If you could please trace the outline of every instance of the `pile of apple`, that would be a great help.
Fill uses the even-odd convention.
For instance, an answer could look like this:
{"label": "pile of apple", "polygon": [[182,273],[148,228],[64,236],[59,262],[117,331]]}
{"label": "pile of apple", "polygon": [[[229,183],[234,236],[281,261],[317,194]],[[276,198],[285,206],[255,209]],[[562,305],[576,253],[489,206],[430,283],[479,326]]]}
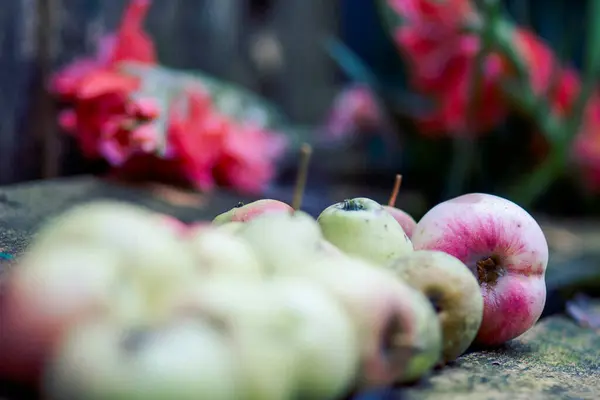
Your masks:
{"label": "pile of apple", "polygon": [[434,369],[455,360],[472,345],[498,345],[527,331],[538,320],[545,302],[544,274],[548,259],[547,243],[539,225],[526,211],[508,200],[487,194],[469,194],[436,205],[417,223],[403,211],[366,198],[349,199],[326,208],[317,219],[282,202],[266,199],[239,206],[207,222],[188,225],[130,204],[103,201],[78,206],[46,223],[16,267],[11,270],[2,289],[0,304],[0,378],[36,385],[46,399],[185,399],[236,400],[339,399],[355,390],[413,382]]}

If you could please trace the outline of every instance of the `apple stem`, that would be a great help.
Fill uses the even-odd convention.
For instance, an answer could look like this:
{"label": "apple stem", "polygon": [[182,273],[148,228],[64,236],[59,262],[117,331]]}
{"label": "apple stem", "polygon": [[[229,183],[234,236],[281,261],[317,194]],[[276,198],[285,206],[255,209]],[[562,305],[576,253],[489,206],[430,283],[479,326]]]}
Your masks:
{"label": "apple stem", "polygon": [[293,200],[292,204],[292,208],[296,211],[300,209],[306,185],[308,173],[308,169],[310,160],[312,153],[312,147],[308,143],[304,143],[301,147],[300,152],[300,159],[297,178],[295,187]]}
{"label": "apple stem", "polygon": [[401,186],[402,180],[402,175],[400,174],[396,174],[394,186],[388,202],[388,206],[393,207],[395,206],[398,194]]}

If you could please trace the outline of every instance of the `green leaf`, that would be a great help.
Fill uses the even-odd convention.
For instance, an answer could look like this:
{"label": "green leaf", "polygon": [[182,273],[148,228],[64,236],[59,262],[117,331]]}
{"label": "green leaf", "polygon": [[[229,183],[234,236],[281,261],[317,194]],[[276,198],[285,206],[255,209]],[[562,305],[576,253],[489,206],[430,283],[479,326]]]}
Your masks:
{"label": "green leaf", "polygon": [[401,15],[394,10],[389,4],[389,0],[376,0],[376,5],[381,18],[383,24],[386,30],[392,38],[396,29],[401,26],[404,21]]}
{"label": "green leaf", "polygon": [[331,57],[351,80],[358,82],[365,83],[374,88],[379,88],[379,81],[375,73],[350,49],[346,45],[336,38],[330,37],[324,43],[326,50]]}
{"label": "green leaf", "polygon": [[[569,151],[571,143],[581,126],[589,99],[594,92],[600,71],[600,1],[590,1],[587,15],[589,17],[586,54],[581,89],[573,107],[573,113],[558,126],[550,126],[551,131],[549,137],[552,144],[552,149],[547,159],[528,176],[524,177],[513,189],[513,198],[525,207],[529,206],[552,184],[555,179],[564,174],[567,169]],[[553,118],[552,113],[548,110],[545,116],[546,120]],[[538,101],[538,107],[542,103]],[[540,114],[540,118],[545,117]]]}

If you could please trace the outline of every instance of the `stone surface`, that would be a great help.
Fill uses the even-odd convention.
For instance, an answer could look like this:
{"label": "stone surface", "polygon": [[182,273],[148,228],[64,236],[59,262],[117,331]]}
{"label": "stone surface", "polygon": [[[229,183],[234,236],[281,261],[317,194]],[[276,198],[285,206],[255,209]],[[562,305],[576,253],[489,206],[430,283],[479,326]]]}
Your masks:
{"label": "stone surface", "polygon": [[406,398],[418,400],[442,399],[446,400],[457,399],[465,400],[502,399],[512,400],[523,399],[600,399],[600,332],[580,327],[566,317],[556,316],[544,319],[528,332],[498,349],[470,353],[458,359],[454,365],[446,367],[414,387],[405,390]]}
{"label": "stone surface", "polygon": [[[552,316],[544,319],[528,332],[499,349],[473,352],[466,355],[412,387],[358,397],[362,399],[413,399],[417,400],[442,399],[480,400],[489,399],[526,400],[547,399],[600,399],[600,333],[577,325],[566,317]],[[98,199],[112,199],[132,202],[188,221],[211,219],[217,214],[232,207],[240,201],[248,202],[254,200],[226,193],[204,198],[196,205],[175,205],[164,200],[165,196],[151,195],[148,191],[117,185],[87,177],[81,177],[12,186],[0,189],[0,251],[9,255],[17,255],[23,251],[39,225],[52,216],[80,203]],[[590,281],[590,277],[600,277],[600,264],[591,251],[588,255],[559,253],[555,248],[548,272],[550,295],[565,288],[573,289],[573,282]],[[549,308],[553,308],[552,314],[559,309],[549,297]],[[0,256],[0,268],[9,264]]]}
{"label": "stone surface", "polygon": [[151,209],[155,211],[175,216],[187,222],[191,222],[196,220],[211,219],[216,215],[234,206],[240,201],[247,202],[254,199],[226,193],[219,193],[215,196],[203,198],[194,205],[175,205],[164,199],[164,197],[138,188],[120,185],[102,180],[85,176],[83,177],[59,179],[8,186],[0,189],[0,251],[12,255],[17,255],[23,251],[39,226],[49,218],[65,211],[75,205],[95,200],[104,199],[124,201],[134,203]]}

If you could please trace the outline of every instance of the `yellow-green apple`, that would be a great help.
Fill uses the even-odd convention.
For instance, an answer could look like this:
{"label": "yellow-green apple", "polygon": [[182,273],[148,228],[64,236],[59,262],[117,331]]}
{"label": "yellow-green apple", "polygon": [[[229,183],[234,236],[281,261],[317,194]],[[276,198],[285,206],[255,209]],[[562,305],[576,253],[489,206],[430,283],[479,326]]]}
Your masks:
{"label": "yellow-green apple", "polygon": [[480,327],[483,315],[483,298],[480,292],[479,284],[475,277],[460,260],[446,253],[438,251],[420,250],[399,258],[393,261],[388,267],[401,279],[424,294],[434,306],[441,324],[443,344],[442,363],[451,362],[461,355],[473,342]]}
{"label": "yellow-green apple", "polygon": [[331,205],[320,214],[317,220],[326,239],[345,253],[362,258],[380,265],[385,265],[395,258],[414,250],[411,242],[398,222],[376,201],[366,198],[356,198]]}

